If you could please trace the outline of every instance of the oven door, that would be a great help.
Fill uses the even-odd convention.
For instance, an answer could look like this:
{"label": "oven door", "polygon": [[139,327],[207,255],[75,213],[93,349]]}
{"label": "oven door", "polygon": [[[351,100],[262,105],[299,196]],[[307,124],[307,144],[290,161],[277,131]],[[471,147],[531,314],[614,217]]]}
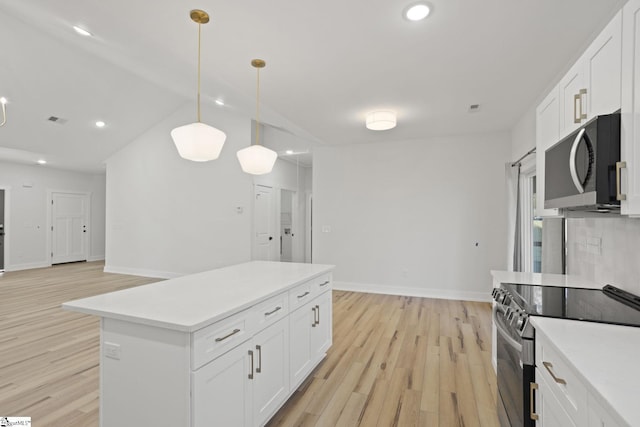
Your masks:
{"label": "oven door", "polygon": [[496,304],[493,309],[493,316],[497,331],[497,376],[498,390],[497,409],[501,427],[531,427],[536,425],[529,415],[529,407],[528,403],[530,398],[529,383],[534,381],[534,366],[522,364],[523,340],[511,326],[505,318],[501,308]]}

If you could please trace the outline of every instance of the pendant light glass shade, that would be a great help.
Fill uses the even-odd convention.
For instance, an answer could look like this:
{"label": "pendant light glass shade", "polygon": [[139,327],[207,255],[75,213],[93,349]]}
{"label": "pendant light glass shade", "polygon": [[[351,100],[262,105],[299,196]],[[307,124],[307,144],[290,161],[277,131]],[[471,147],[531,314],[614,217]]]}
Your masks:
{"label": "pendant light glass shade", "polygon": [[180,156],[185,159],[198,162],[214,160],[218,158],[222,149],[227,136],[223,131],[200,122],[200,69],[201,25],[209,22],[209,16],[205,11],[195,9],[190,12],[191,19],[198,24],[198,74],[197,81],[198,85],[197,94],[197,122],[175,128],[171,132],[171,136]]}
{"label": "pendant light glass shade", "polygon": [[180,156],[185,159],[198,162],[214,160],[218,158],[223,147],[226,137],[225,133],[209,125],[200,122],[197,122],[178,127],[171,131],[171,135]]}
{"label": "pendant light glass shade", "polygon": [[271,172],[276,161],[277,157],[277,153],[274,151],[260,145],[253,145],[237,151],[237,157],[244,172],[255,175],[263,175]]}
{"label": "pendant light glass shade", "polygon": [[260,87],[259,72],[260,68],[265,68],[266,62],[260,59],[253,59],[251,65],[257,69],[256,123],[256,143],[246,148],[242,149],[237,152],[237,157],[244,172],[255,175],[263,175],[271,172],[276,161],[277,157],[277,153],[259,144],[259,131],[260,127],[259,118],[259,99]]}

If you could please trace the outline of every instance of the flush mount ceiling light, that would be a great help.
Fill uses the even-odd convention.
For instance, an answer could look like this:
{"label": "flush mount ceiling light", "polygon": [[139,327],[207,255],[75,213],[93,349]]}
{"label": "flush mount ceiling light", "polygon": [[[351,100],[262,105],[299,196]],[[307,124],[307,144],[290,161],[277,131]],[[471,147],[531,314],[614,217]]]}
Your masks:
{"label": "flush mount ceiling light", "polygon": [[1,124],[0,122],[0,127],[5,125],[7,120],[6,115],[6,109],[7,99],[4,97],[0,97],[0,101],[2,112],[2,114],[3,118]]}
{"label": "flush mount ceiling light", "polygon": [[429,4],[420,2],[422,3],[415,3],[407,7],[404,11],[404,17],[411,21],[419,21],[425,19],[429,15],[431,11],[431,7]]}
{"label": "flush mount ceiling light", "polygon": [[37,163],[41,165],[43,165],[47,163],[47,161],[43,159],[39,159],[41,160],[37,160]]}
{"label": "flush mount ceiling light", "polygon": [[373,111],[367,114],[366,119],[366,125],[367,129],[379,131],[393,129],[396,125],[396,113],[393,111],[383,110],[385,111],[380,110],[378,111]]}
{"label": "flush mount ceiling light", "polygon": [[216,99],[215,102],[216,104],[220,106],[224,106],[225,105],[224,101],[220,99]]}
{"label": "flush mount ceiling light", "polygon": [[260,69],[265,67],[265,61],[260,59],[253,59],[250,64],[257,70],[256,121],[256,137],[255,144],[240,150],[237,153],[237,157],[241,165],[242,170],[246,173],[257,175],[263,175],[271,172],[277,158],[277,153],[259,144],[259,105],[260,79],[259,75]]}
{"label": "flush mount ceiling light", "polygon": [[73,28],[76,32],[77,33],[83,36],[90,37],[94,35],[90,32],[78,26],[73,26]]}
{"label": "flush mount ceiling light", "polygon": [[209,16],[205,11],[195,9],[190,12],[191,19],[198,24],[198,58],[197,81],[197,122],[175,128],[171,131],[171,135],[180,156],[185,159],[200,162],[214,160],[218,158],[226,139],[226,135],[223,131],[208,125],[201,122],[200,95],[200,76],[201,60],[200,56],[201,46],[201,25],[209,22]]}
{"label": "flush mount ceiling light", "polygon": [[105,127],[106,125],[107,124],[103,121],[96,121],[95,124],[96,127],[101,128]]}

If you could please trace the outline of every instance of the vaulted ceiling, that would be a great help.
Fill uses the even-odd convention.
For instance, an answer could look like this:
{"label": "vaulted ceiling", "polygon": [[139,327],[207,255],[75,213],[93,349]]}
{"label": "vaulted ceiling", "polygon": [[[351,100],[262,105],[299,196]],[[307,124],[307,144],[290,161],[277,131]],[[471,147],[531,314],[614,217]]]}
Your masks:
{"label": "vaulted ceiling", "polygon": [[[422,22],[410,22],[402,17],[402,10],[413,1],[366,0],[174,1],[108,0],[0,0],[0,95],[8,98],[9,123],[0,129],[0,159],[31,162],[44,155],[53,167],[99,172],[105,159],[184,104],[194,102],[197,36],[197,26],[188,18],[191,8],[205,9],[213,19],[202,28],[202,89],[205,102],[223,99],[227,109],[252,118],[255,106],[255,71],[250,65],[251,58],[264,58],[268,65],[261,73],[262,115],[266,122],[296,136],[287,139],[293,150],[316,144],[343,144],[416,139],[438,135],[508,130],[575,58],[624,1],[618,0],[429,0],[434,9],[431,16]],[[378,107],[398,112],[398,126],[390,131],[374,132],[364,128],[365,113]],[[81,37],[72,30],[74,24],[89,30],[95,37]],[[95,128],[96,119],[108,122],[104,129]],[[470,104],[480,104],[479,112],[469,113]],[[203,121],[216,126],[216,117],[203,117]],[[47,121],[50,116],[60,117],[65,123]]]}

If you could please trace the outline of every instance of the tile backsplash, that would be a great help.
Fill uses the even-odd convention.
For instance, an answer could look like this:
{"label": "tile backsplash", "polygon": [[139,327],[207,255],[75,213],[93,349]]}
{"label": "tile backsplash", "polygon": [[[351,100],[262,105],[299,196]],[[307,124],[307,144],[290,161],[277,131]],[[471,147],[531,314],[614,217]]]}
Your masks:
{"label": "tile backsplash", "polygon": [[595,217],[593,218],[570,218],[566,220],[567,234],[567,274],[578,275],[603,284],[611,284],[640,296],[640,219],[632,219],[624,217],[603,218]]}

